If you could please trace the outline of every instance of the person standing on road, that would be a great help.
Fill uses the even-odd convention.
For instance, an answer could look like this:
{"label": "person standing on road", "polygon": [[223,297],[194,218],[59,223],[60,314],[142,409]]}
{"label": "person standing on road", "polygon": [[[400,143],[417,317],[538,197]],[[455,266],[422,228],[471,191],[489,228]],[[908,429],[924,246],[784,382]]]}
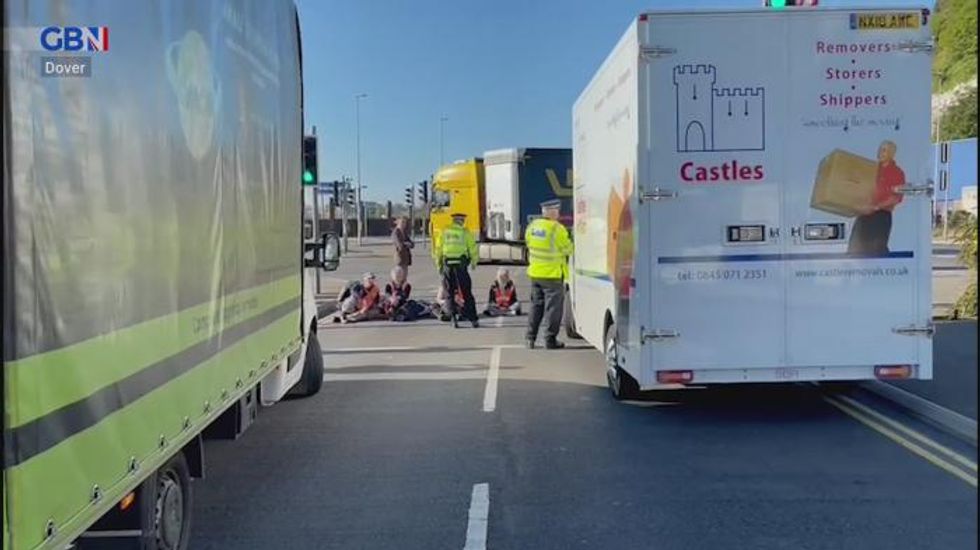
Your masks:
{"label": "person standing on road", "polygon": [[394,247],[394,265],[403,268],[407,277],[408,268],[412,262],[412,251],[414,244],[408,235],[407,226],[407,218],[403,217],[399,217],[396,221],[395,227],[392,232],[391,236]]}
{"label": "person standing on road", "polygon": [[557,221],[560,216],[560,200],[556,199],[541,204],[543,217],[536,219],[529,224],[525,233],[525,238],[529,259],[527,273],[532,285],[531,300],[531,309],[526,336],[528,349],[534,349],[541,322],[546,319],[545,348],[550,349],[561,349],[565,345],[557,340],[563,312],[564,290],[564,281],[566,274],[567,258],[573,253],[573,245],[566,227]]}
{"label": "person standing on road", "polygon": [[[453,224],[442,231],[439,240],[433,248],[437,267],[442,275],[443,284],[449,296],[454,297],[458,289],[462,294],[464,299],[462,315],[469,320],[474,328],[479,327],[474,297],[472,293],[472,283],[468,270],[469,266],[475,269],[478,257],[478,251],[475,238],[464,226],[466,215],[461,213],[452,214]],[[457,309],[455,301],[451,298],[448,302],[451,314],[455,313]],[[455,327],[456,319],[453,314],[453,322]]]}

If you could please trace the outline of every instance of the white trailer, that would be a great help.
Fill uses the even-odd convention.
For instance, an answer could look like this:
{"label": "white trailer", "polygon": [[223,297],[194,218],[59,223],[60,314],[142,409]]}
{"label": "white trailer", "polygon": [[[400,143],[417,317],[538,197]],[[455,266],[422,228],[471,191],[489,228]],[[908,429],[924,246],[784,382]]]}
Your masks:
{"label": "white trailer", "polygon": [[575,238],[571,291],[575,330],[607,356],[611,389],[620,399],[641,390],[705,384],[932,377],[930,182],[930,73],[932,49],[928,9],[879,8],[661,12],[642,14],[635,20],[575,103],[573,111]]}
{"label": "white trailer", "polygon": [[484,231],[479,245],[481,261],[508,263],[526,263],[527,259],[524,241],[524,233],[530,221],[540,216],[540,202],[556,198],[562,201],[562,223],[570,224],[572,219],[571,204],[571,168],[572,160],[571,150],[566,148],[510,148],[486,151],[483,156],[484,178]]}

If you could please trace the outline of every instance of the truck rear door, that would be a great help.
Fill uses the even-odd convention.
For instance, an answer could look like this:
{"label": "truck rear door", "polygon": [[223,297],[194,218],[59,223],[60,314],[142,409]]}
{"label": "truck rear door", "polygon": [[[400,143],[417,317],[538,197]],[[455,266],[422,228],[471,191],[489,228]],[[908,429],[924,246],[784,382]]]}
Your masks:
{"label": "truck rear door", "polygon": [[[787,366],[854,367],[854,372],[838,372],[847,377],[871,377],[870,364],[921,364],[923,376],[931,372],[931,351],[918,329],[926,327],[931,318],[930,229],[930,196],[917,190],[898,195],[892,191],[901,186],[924,187],[930,175],[930,79],[929,30],[919,9],[883,11],[802,11],[787,15],[786,40],[778,43],[791,45],[785,133],[783,196],[785,217],[786,321]],[[900,202],[879,210],[861,214],[891,197]],[[856,192],[857,186],[872,190],[869,207],[867,195]]]}
{"label": "truck rear door", "polygon": [[785,339],[784,276],[780,236],[783,182],[781,160],[792,145],[772,136],[788,106],[786,80],[790,52],[785,46],[785,20],[763,12],[704,14],[657,14],[639,22],[641,53],[640,161],[645,177],[635,183],[641,193],[640,210],[651,251],[639,253],[650,267],[653,309],[642,329],[654,342],[644,346],[644,364],[655,366],[641,373],[641,385],[657,383],[652,369],[718,369],[719,381],[742,381],[740,367],[778,367],[783,360]]}

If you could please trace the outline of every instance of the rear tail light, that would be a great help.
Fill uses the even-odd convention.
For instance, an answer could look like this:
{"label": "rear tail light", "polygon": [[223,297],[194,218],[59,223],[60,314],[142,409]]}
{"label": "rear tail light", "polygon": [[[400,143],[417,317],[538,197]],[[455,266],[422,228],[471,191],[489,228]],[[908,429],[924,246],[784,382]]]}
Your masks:
{"label": "rear tail light", "polygon": [[674,370],[672,371],[658,371],[656,376],[658,383],[665,384],[690,383],[693,379],[693,372],[688,370]]}
{"label": "rear tail light", "polygon": [[906,379],[911,377],[912,373],[912,365],[877,365],[874,370],[876,378],[881,379]]}

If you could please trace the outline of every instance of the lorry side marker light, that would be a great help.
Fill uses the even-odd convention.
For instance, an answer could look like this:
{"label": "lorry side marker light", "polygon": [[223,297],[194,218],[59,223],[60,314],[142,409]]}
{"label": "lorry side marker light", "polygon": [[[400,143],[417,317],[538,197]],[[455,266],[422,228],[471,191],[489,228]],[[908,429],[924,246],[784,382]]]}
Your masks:
{"label": "lorry side marker light", "polygon": [[912,371],[912,365],[877,365],[874,369],[875,377],[879,379],[889,380],[900,379],[907,379],[911,377]]}
{"label": "lorry side marker light", "polygon": [[658,383],[665,384],[674,384],[678,383],[685,384],[693,381],[693,372],[689,370],[674,370],[672,371],[658,371],[656,376]]}
{"label": "lorry side marker light", "polygon": [[125,511],[131,507],[134,503],[136,499],[136,495],[135,492],[131,492],[124,496],[119,503],[119,511]]}

